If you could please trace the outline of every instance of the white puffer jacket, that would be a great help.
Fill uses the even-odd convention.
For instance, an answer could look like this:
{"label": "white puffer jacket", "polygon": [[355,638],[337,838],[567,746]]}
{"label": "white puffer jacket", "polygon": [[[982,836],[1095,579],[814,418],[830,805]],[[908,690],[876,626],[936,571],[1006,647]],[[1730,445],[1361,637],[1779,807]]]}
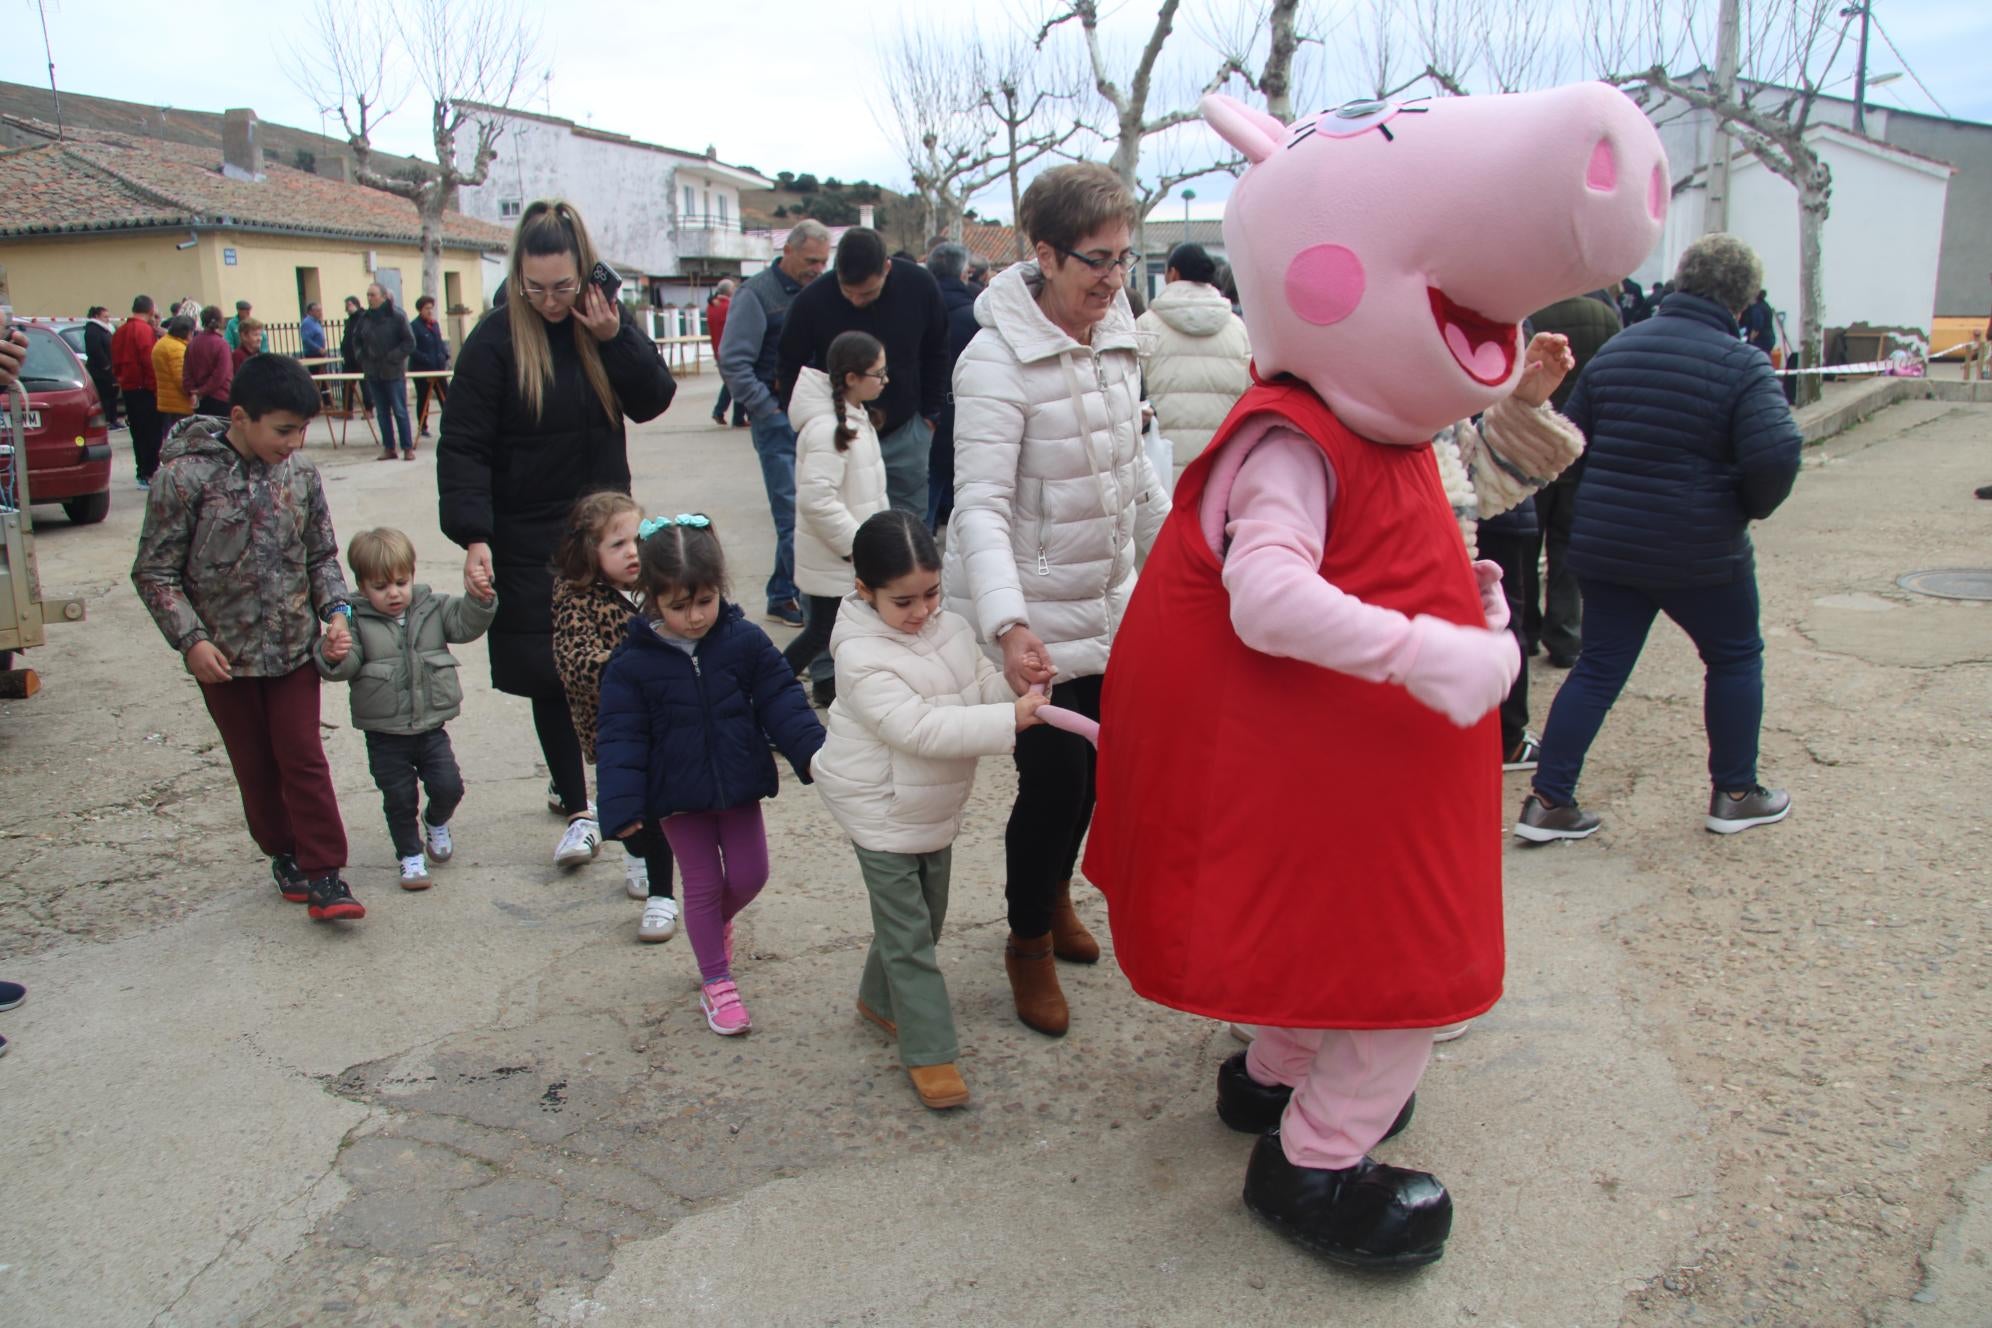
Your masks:
{"label": "white puffer jacket", "polygon": [[802,369],[790,400],[789,418],[798,435],[796,465],[795,584],[805,595],[840,598],[853,590],[853,571],[848,559],[855,534],[865,519],[888,507],[886,471],[878,438],[862,407],[846,406],[846,421],[857,433],[843,453],[834,445],[837,422],[829,377],[820,370]]}
{"label": "white puffer jacket", "polygon": [[1170,508],[1169,485],[1155,475],[1141,448],[1138,373],[1132,312],[1121,296],[1094,330],[1090,349],[1055,327],[1035,302],[1043,279],[1035,262],[1023,262],[1000,273],[974,305],[981,330],[958,359],[954,373],[956,498],[942,578],[950,608],[970,620],[993,658],[1000,658],[999,635],[1024,623],[1045,643],[1059,680],[1101,674],[1134,586],[1137,550],[1145,558]]}
{"label": "white puffer jacket", "polygon": [[1220,290],[1203,283],[1179,281],[1169,283],[1136,323],[1138,347],[1147,389],[1162,435],[1173,445],[1175,466],[1180,469],[1201,454],[1237,401],[1251,385],[1249,372],[1250,348],[1247,329]]}
{"label": "white puffer jacket", "polygon": [[836,667],[837,695],[828,713],[827,738],[811,763],[812,778],[828,809],[859,847],[881,852],[928,853],[949,846],[958,834],[979,756],[1009,753],[1015,746],[1015,699],[1002,676],[978,648],[970,623],[953,613],[937,612],[913,635],[890,627],[855,593],[842,602],[831,645]]}

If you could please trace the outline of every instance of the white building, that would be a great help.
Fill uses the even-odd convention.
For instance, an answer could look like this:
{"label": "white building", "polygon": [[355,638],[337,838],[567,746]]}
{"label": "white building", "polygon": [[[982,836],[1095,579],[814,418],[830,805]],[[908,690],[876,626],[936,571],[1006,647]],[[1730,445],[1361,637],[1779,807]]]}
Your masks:
{"label": "white building", "polygon": [[[1829,212],[1822,230],[1822,327],[1840,330],[1860,323],[1874,328],[1912,328],[1928,338],[1938,307],[1939,272],[1946,246],[1946,203],[1955,167],[1833,123],[1844,105],[1822,99],[1805,139],[1833,173]],[[1727,229],[1749,243],[1764,261],[1766,287],[1772,307],[1786,314],[1788,334],[1797,338],[1799,212],[1797,190],[1737,144],[1732,154]],[[1707,196],[1706,175],[1713,139],[1713,117],[1672,104],[1653,109],[1675,181],[1690,181],[1674,195],[1659,247],[1633,276],[1645,285],[1671,278],[1681,252],[1702,234]],[[1964,238],[1953,234],[1949,242],[1956,248]]]}
{"label": "white building", "polygon": [[699,305],[717,279],[751,274],[768,262],[772,251],[767,233],[746,231],[740,207],[740,190],[773,188],[775,183],[752,171],[720,162],[712,150],[698,154],[649,143],[545,114],[478,106],[475,110],[501,118],[506,126],[485,184],[461,190],[460,210],[469,216],[511,226],[530,201],[561,197],[577,206],[603,259],[623,274],[626,295],[641,291],[656,307]]}

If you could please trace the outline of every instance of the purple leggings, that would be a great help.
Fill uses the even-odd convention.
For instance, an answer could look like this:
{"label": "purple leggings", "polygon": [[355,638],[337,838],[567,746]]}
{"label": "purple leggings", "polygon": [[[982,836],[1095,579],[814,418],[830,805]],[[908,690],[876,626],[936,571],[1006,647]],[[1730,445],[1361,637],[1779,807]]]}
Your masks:
{"label": "purple leggings", "polygon": [[678,865],[682,887],[684,923],[704,982],[731,977],[725,936],[726,925],[759,893],[769,877],[769,860],[761,807],[758,801],[716,812],[685,813],[668,817],[661,825]]}

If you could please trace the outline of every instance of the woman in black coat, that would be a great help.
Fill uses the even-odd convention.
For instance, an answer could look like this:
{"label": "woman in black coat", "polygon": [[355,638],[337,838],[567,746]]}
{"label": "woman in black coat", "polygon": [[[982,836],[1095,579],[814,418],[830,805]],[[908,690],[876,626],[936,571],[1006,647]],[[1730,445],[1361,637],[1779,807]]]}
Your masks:
{"label": "woman in black coat", "polygon": [[466,549],[465,581],[475,591],[495,584],[499,611],[488,637],[494,687],[531,700],[536,730],[552,778],[548,802],[570,818],[555,861],[569,867],[591,860],[600,846],[599,828],[589,812],[583,756],[552,657],[552,558],[572,506],[586,492],[630,489],[624,418],[644,422],[664,413],[676,387],[652,343],[602,289],[586,280],[597,259],[580,216],[566,203],[539,201],[527,208],[515,233],[506,285],[509,300],[483,318],[459,349],[451,392],[444,407],[437,465],[441,525],[445,535]]}

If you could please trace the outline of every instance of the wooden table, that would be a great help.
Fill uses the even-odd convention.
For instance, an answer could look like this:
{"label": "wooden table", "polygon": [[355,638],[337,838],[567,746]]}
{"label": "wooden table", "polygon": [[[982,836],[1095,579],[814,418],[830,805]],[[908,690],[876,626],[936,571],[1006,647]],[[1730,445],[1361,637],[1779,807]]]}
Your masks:
{"label": "wooden table", "polygon": [[[329,420],[336,419],[340,421],[340,428],[333,440],[335,447],[343,447],[347,440],[347,432],[353,412],[350,403],[351,388],[365,382],[365,375],[358,373],[337,372],[313,374],[313,380],[321,385],[321,398],[325,406],[324,413]],[[405,380],[447,380],[453,377],[453,369],[430,371],[411,371],[405,374]],[[331,398],[330,385],[335,383],[345,386],[346,405],[334,407]],[[380,436],[375,427],[371,411],[361,410],[361,415],[375,444],[379,446]]]}

